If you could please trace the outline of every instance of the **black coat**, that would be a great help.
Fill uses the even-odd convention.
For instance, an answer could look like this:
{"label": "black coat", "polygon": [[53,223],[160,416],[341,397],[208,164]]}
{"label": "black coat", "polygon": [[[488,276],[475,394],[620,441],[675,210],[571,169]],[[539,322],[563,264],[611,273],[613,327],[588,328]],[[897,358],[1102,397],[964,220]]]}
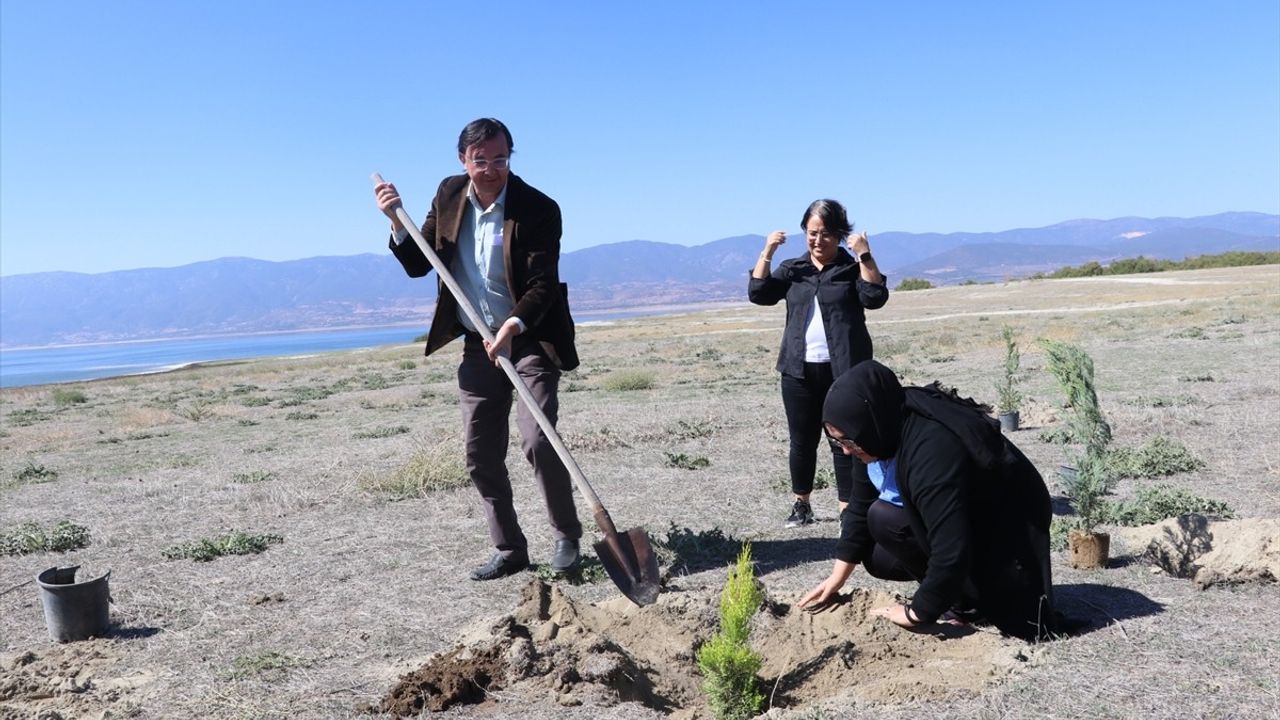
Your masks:
{"label": "black coat", "polygon": [[[870,360],[835,380],[824,406],[824,419],[876,458],[897,457],[896,481],[914,534],[928,558],[925,574],[910,604],[914,615],[929,623],[956,605],[975,608],[1004,632],[1028,639],[1043,637],[1055,627],[1048,533],[1052,515],[1048,489],[1032,462],[998,430],[998,424],[977,405],[936,386],[901,388],[890,370]],[[867,512],[879,493],[869,480],[855,481],[835,554],[838,559],[852,563],[865,562],[875,546],[867,525]]]}
{"label": "black coat", "polygon": [[[515,304],[512,313],[526,324],[528,338],[539,342],[548,356],[563,371],[573,370],[579,363],[575,343],[575,329],[568,305],[567,286],[559,281],[558,269],[562,223],[560,209],[555,201],[513,174],[508,177],[503,232],[504,236],[503,259],[510,294]],[[448,268],[456,250],[460,226],[468,206],[467,191],[470,181],[466,175],[450,176],[442,181],[421,230],[424,237]],[[444,284],[440,281],[436,306],[424,352],[427,356],[464,333],[464,328],[457,319],[458,302]],[[410,277],[423,277],[433,268],[412,238],[397,245],[392,237],[388,245]]]}
{"label": "black coat", "polygon": [[819,271],[807,255],[783,261],[767,278],[749,278],[748,297],[753,304],[771,306],[786,298],[786,320],[777,367],[782,374],[803,379],[804,373],[805,334],[812,304],[817,297],[824,324],[834,377],[860,362],[872,357],[873,345],[866,327],[864,309],[878,309],[887,302],[889,294],[887,284],[868,283],[862,279],[859,263],[841,246],[835,259]]}

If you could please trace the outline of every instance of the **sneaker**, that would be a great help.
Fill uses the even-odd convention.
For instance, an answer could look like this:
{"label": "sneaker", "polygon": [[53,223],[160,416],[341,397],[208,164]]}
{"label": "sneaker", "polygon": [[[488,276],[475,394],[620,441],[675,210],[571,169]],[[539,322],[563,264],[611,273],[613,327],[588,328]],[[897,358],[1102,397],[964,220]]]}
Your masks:
{"label": "sneaker", "polygon": [[792,512],[786,521],[785,527],[792,528],[814,523],[815,519],[809,502],[802,500],[796,500],[793,506]]}

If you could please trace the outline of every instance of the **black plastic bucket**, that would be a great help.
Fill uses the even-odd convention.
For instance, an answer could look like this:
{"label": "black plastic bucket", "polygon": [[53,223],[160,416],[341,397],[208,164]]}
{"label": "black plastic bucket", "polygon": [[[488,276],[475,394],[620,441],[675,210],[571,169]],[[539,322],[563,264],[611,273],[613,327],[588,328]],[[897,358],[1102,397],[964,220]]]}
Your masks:
{"label": "black plastic bucket", "polygon": [[79,565],[65,568],[54,567],[41,572],[37,577],[46,624],[50,638],[58,642],[78,641],[105,634],[109,625],[109,571],[99,578],[79,583],[74,582]]}

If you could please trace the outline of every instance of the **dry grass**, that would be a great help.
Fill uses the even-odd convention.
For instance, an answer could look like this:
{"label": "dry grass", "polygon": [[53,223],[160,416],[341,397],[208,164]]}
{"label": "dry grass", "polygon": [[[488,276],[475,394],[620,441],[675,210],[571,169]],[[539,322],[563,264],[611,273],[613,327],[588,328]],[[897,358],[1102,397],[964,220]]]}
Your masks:
{"label": "dry grass", "polygon": [[[57,405],[46,387],[0,391],[0,479],[10,481],[30,462],[57,470],[57,480],[0,487],[0,530],[30,521],[46,528],[67,519],[88,527],[94,543],[79,551],[0,558],[0,590],[24,582],[56,562],[112,570],[113,617],[127,631],[108,646],[120,659],[98,684],[140,677],[111,710],[137,706],[142,717],[349,717],[430,653],[446,649],[475,618],[510,611],[527,576],[474,584],[464,576],[491,551],[475,491],[437,478],[462,478],[454,346],[424,360],[417,344],[204,367],[166,374],[77,384],[87,401]],[[1121,447],[1139,447],[1158,434],[1178,441],[1206,465],[1162,480],[1202,497],[1227,502],[1243,517],[1280,516],[1280,268],[1260,267],[1167,273],[1151,278],[1105,278],[954,287],[894,294],[886,307],[868,315],[878,355],[913,384],[939,380],[989,403],[1002,365],[1001,324],[1010,324],[1024,345],[1024,430],[1013,437],[1051,482],[1065,451],[1036,437],[1057,422],[1061,400],[1033,340],[1042,336],[1081,344],[1095,360],[1100,400]],[[583,326],[579,332],[583,368],[564,379],[582,391],[562,393],[560,428],[620,529],[642,524],[658,539],[671,527],[751,541],[769,595],[789,601],[827,575],[830,539],[837,531],[834,489],[814,492],[815,526],[783,530],[791,499],[785,489],[787,435],[774,366],[783,310],[743,305],[694,313]],[[981,694],[932,703],[863,707],[843,699],[783,717],[972,718],[1025,717],[1273,717],[1280,714],[1280,646],[1274,632],[1275,587],[1216,588],[1204,591],[1134,563],[1099,572],[1072,571],[1058,555],[1054,567],[1063,606],[1103,620],[1106,628],[1047,646],[1014,678]],[[0,652],[49,651],[37,596],[30,586],[0,595]],[[259,555],[227,556],[210,563],[163,561],[163,547],[249,527],[286,537]],[[541,500],[514,436],[508,454],[518,509],[536,562],[553,546]],[[636,706],[559,708],[546,697],[503,696],[498,714],[532,719],[657,716]],[[719,588],[724,578],[723,561],[683,566],[676,585],[689,591]],[[609,376],[647,372],[653,382],[641,392],[605,390]],[[612,585],[603,582],[565,589],[589,600],[614,596]],[[875,581],[858,572],[854,583],[909,594],[911,585]],[[709,461],[696,471],[668,466],[667,453]],[[1150,481],[1121,480],[1116,494],[1126,499]],[[279,592],[282,603],[252,604],[249,597]],[[589,541],[597,534],[580,503]],[[105,690],[87,693],[108,708]]]}

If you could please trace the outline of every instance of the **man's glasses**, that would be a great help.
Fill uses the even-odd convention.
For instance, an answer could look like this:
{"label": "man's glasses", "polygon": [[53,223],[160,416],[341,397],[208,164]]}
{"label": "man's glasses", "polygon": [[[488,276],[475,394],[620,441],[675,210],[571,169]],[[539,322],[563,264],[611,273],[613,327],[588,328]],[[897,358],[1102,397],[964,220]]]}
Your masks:
{"label": "man's glasses", "polygon": [[509,158],[501,157],[492,160],[480,159],[474,159],[470,161],[472,167],[478,171],[483,172],[491,168],[495,170],[505,170],[509,168]]}

